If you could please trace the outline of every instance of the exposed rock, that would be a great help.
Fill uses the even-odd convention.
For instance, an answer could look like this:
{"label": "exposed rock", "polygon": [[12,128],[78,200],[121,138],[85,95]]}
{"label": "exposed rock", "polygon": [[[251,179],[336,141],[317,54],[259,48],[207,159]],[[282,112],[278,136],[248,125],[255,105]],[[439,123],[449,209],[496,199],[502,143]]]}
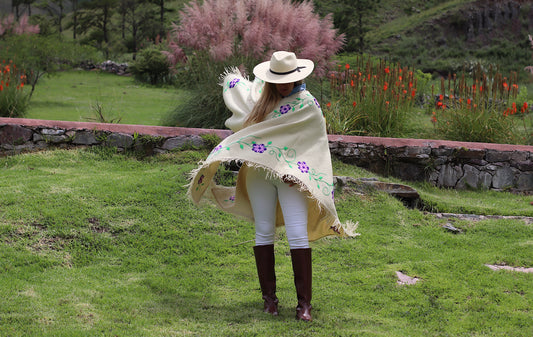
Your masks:
{"label": "exposed rock", "polygon": [[509,167],[504,167],[497,169],[493,177],[492,183],[492,187],[496,189],[502,189],[509,188],[513,186],[514,174],[513,170]]}
{"label": "exposed rock", "polygon": [[533,268],[518,267],[514,267],[503,265],[494,265],[486,264],[484,265],[495,271],[501,270],[505,270],[519,272],[529,273],[533,273]]}
{"label": "exposed rock", "polygon": [[458,228],[457,228],[450,223],[447,223],[441,227],[448,231],[453,233],[456,234],[462,233],[462,230]]}
{"label": "exposed rock", "polygon": [[129,75],[128,69],[129,65],[126,63],[117,63],[110,60],[105,61],[99,64],[95,64],[91,62],[83,62],[78,66],[84,70],[97,70],[97,69],[112,73],[119,75]]}
{"label": "exposed rock", "polygon": [[22,144],[32,139],[33,134],[32,130],[23,127],[18,125],[8,124],[6,125],[0,125],[0,144],[12,144],[10,145]]}
{"label": "exposed rock", "polygon": [[378,190],[389,194],[403,201],[408,207],[414,207],[420,198],[418,192],[410,186],[399,184],[379,181],[374,178],[364,178],[356,179],[351,177],[341,176],[334,176],[334,183],[337,189],[343,192],[362,194],[366,193],[372,190]]}
{"label": "exposed rock", "polygon": [[127,149],[128,148],[132,147],[134,141],[134,137],[130,135],[121,133],[112,133],[108,135],[105,143],[108,146]]}
{"label": "exposed rock", "polygon": [[480,171],[476,168],[472,166],[468,165],[463,165],[464,174],[459,180],[456,186],[456,188],[460,189],[469,188],[476,188],[480,187],[480,180],[481,176],[480,175]]}
{"label": "exposed rock", "polygon": [[524,172],[526,173],[522,173],[518,176],[518,180],[516,185],[518,186],[517,190],[520,191],[533,191],[533,172]]}
{"label": "exposed rock", "polygon": [[88,131],[79,131],[81,132],[77,132],[73,140],[72,141],[73,144],[82,145],[93,145],[101,143],[96,139],[96,136],[94,132]]}
{"label": "exposed rock", "polygon": [[432,213],[436,218],[447,219],[451,218],[454,219],[458,219],[472,221],[480,221],[494,219],[500,219],[519,220],[523,221],[527,224],[533,224],[533,217],[521,216],[513,216],[491,215],[487,215],[467,214],[445,213]]}
{"label": "exposed rock", "polygon": [[396,271],[396,274],[398,279],[397,284],[400,285],[413,285],[417,283],[417,282],[421,280],[417,277],[411,277],[405,274],[400,271]]}
{"label": "exposed rock", "polygon": [[193,135],[189,136],[180,136],[167,139],[163,144],[161,148],[165,150],[171,150],[180,149],[186,146],[192,146],[199,147],[205,145],[203,140],[200,136]]}
{"label": "exposed rock", "polygon": [[463,175],[463,171],[461,167],[456,165],[448,164],[443,166],[440,171],[439,179],[439,186],[450,187],[454,188],[459,180]]}
{"label": "exposed rock", "polygon": [[42,129],[41,131],[41,135],[61,135],[65,134],[65,130],[61,129]]}

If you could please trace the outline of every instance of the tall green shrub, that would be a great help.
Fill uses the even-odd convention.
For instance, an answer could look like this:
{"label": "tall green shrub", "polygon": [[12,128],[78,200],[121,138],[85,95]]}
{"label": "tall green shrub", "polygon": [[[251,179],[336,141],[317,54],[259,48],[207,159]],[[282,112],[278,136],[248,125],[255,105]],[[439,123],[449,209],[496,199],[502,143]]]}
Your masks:
{"label": "tall green shrub", "polygon": [[129,70],[134,76],[136,80],[154,85],[163,84],[172,82],[172,77],[170,71],[170,65],[165,55],[162,54],[160,50],[154,47],[150,47],[139,52],[136,60],[130,65]]}

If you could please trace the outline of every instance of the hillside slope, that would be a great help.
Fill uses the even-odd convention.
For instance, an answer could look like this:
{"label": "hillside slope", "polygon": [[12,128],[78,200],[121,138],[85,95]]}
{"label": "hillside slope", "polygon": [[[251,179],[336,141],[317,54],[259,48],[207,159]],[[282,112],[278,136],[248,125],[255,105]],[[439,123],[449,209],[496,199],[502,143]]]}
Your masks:
{"label": "hillside slope", "polygon": [[[533,64],[532,51],[527,35],[533,32],[533,5],[531,1],[517,0],[457,0],[451,1],[381,0],[376,10],[364,16],[369,32],[365,35],[366,45],[365,52],[407,65],[415,66],[426,72],[445,74],[459,70],[465,65],[477,62],[498,64],[503,72],[516,71],[525,77],[524,67]],[[324,1],[317,0],[317,6],[323,11],[335,11],[335,7]]]}

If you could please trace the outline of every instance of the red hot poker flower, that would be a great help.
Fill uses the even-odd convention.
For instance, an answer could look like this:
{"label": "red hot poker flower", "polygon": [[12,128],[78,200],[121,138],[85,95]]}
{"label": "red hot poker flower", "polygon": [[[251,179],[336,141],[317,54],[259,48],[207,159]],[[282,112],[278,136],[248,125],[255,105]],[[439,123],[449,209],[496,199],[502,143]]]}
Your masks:
{"label": "red hot poker flower", "polygon": [[521,113],[524,113],[528,111],[528,103],[526,102],[524,102],[522,107],[521,109]]}

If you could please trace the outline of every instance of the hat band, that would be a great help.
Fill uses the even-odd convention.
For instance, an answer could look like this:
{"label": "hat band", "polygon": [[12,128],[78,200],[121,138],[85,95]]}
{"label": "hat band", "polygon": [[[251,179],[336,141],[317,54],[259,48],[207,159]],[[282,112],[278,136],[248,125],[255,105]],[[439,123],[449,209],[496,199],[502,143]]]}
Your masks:
{"label": "hat band", "polygon": [[274,71],[271,69],[269,69],[271,73],[275,74],[276,75],[287,75],[293,73],[297,71],[300,72],[300,69],[306,68],[306,66],[300,66],[302,67],[297,67],[294,69],[290,71],[286,72],[278,72]]}

